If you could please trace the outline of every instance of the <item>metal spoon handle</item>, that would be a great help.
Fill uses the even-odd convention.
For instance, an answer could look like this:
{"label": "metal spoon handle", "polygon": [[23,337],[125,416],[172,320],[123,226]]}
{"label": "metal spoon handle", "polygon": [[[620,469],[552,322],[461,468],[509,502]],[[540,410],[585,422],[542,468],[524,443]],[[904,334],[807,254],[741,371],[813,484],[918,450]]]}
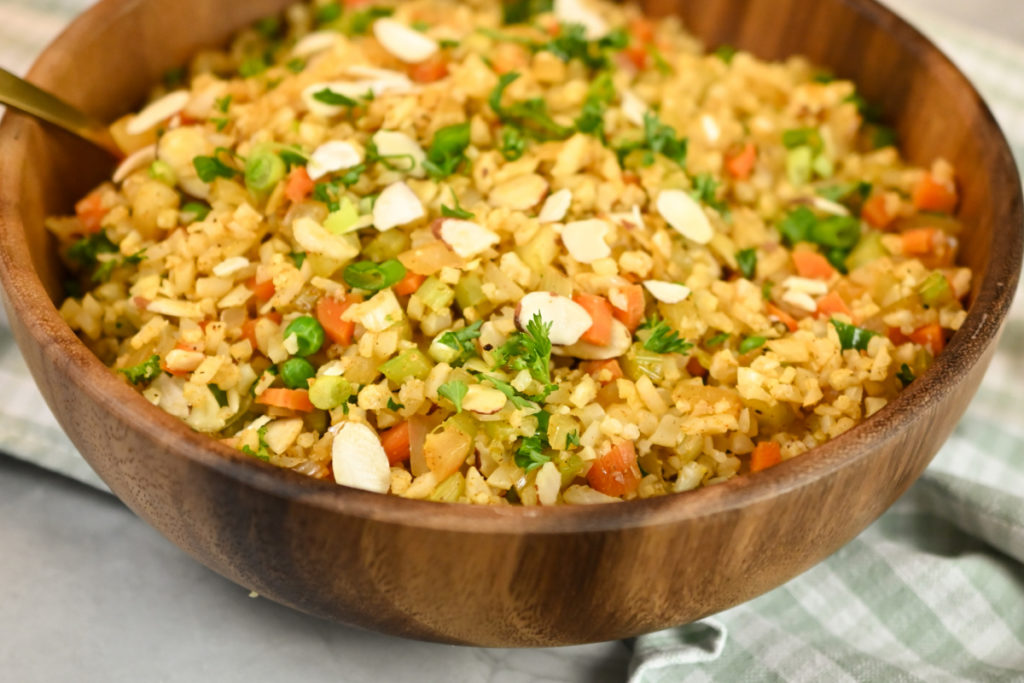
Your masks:
{"label": "metal spoon handle", "polygon": [[62,128],[98,146],[119,158],[124,156],[105,125],[49,93],[5,70],[0,67],[0,102],[16,109]]}

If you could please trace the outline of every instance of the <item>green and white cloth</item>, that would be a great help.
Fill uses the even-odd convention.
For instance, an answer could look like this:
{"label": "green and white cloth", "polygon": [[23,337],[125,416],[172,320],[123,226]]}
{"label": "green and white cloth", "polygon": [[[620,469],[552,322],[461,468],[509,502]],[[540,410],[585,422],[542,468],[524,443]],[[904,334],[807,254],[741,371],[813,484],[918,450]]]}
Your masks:
{"label": "green and white cloth", "polygon": [[[630,680],[639,683],[717,681],[1024,681],[1024,294],[1019,293],[992,368],[962,422],[921,480],[875,524],[825,562],[769,594],[700,622],[636,639]],[[0,450],[99,487],[103,486],[60,431],[36,389],[0,316]],[[938,41],[977,84],[1007,131],[1019,160],[1024,159],[1024,49],[916,11],[911,18]],[[23,72],[37,53],[90,0],[0,0],[0,66]]]}

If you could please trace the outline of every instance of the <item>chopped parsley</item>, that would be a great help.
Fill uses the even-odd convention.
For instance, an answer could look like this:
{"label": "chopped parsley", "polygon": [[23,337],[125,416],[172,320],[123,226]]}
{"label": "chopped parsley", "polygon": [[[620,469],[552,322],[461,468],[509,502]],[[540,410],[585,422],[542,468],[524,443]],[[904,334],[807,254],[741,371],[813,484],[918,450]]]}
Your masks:
{"label": "chopped parsley", "polygon": [[532,471],[551,461],[551,456],[545,454],[545,450],[548,445],[546,439],[540,435],[540,431],[538,428],[538,433],[532,436],[523,438],[516,452],[514,457],[516,465],[527,472]]}
{"label": "chopped parsley", "polygon": [[495,351],[496,367],[507,367],[516,371],[526,369],[535,380],[545,385],[550,384],[550,360],[552,345],[549,336],[552,323],[545,323],[539,313],[535,313],[532,319],[527,322],[525,331],[513,333],[505,344]]}
{"label": "chopped parsley", "polygon": [[878,333],[833,319],[829,320],[837,331],[841,345],[842,351],[854,349],[861,351],[866,351],[871,338],[876,337]]}
{"label": "chopped parsley", "polygon": [[438,394],[443,397],[451,401],[455,407],[457,413],[462,413],[462,402],[468,392],[468,387],[465,382],[458,380],[452,380],[441,385],[438,389]]}
{"label": "chopped parsley", "polygon": [[535,409],[539,407],[537,403],[519,394],[513,386],[492,375],[481,373],[479,376],[504,394],[513,405],[522,409]]}
{"label": "chopped parsley", "polygon": [[483,321],[479,320],[462,329],[444,333],[438,340],[439,343],[459,352],[458,356],[448,364],[454,366],[460,366],[477,355],[477,350],[473,340],[480,337],[480,331]]}
{"label": "chopped parsley", "polygon": [[215,99],[215,109],[222,113],[227,113],[233,100],[233,96],[229,94],[223,97]]}
{"label": "chopped parsley", "polygon": [[213,156],[198,156],[193,159],[193,165],[200,179],[206,183],[211,183],[218,178],[232,179],[239,175],[239,171],[221,161],[218,156],[222,150],[218,149]]}
{"label": "chopped parsley", "polygon": [[747,248],[737,252],[735,256],[741,272],[746,279],[753,280],[756,272],[758,257],[756,249],[752,248]]}
{"label": "chopped parsley", "polygon": [[740,344],[737,351],[742,355],[749,353],[765,345],[768,340],[762,336],[751,336],[744,339]]}
{"label": "chopped parsley", "polygon": [[568,138],[574,132],[574,128],[560,125],[551,118],[547,111],[547,104],[543,98],[535,98],[513,102],[507,105],[502,104],[503,95],[508,86],[520,77],[519,72],[510,72],[500,76],[499,81],[489,96],[489,105],[501,121],[508,126],[513,126],[520,129],[524,135],[543,141]]}
{"label": "chopped parsley", "polygon": [[713,54],[727,65],[730,65],[738,51],[733,45],[723,44],[716,49]]}
{"label": "chopped parsley", "polygon": [[645,152],[641,157],[641,165],[646,166],[653,165],[655,158],[655,154],[661,154],[675,162],[681,166],[685,166],[688,150],[688,138],[678,138],[674,128],[662,123],[655,113],[649,111],[644,114],[644,139],[639,141],[630,141],[619,146],[616,150],[621,160],[631,153],[637,151]]}
{"label": "chopped parsley", "polygon": [[916,376],[911,369],[908,364],[904,363],[901,366],[899,371],[896,376],[897,376],[904,388],[916,380]]}
{"label": "chopped parsley", "polygon": [[693,189],[690,195],[697,201],[706,204],[725,216],[729,215],[729,210],[728,205],[717,197],[717,192],[721,183],[714,178],[710,173],[703,173],[693,177]]}
{"label": "chopped parsley", "polygon": [[117,253],[118,247],[107,237],[105,229],[101,229],[96,233],[83,238],[71,245],[66,253],[70,260],[79,265],[85,267],[96,265],[98,261],[98,254],[109,253]]}
{"label": "chopped parsley", "polygon": [[307,256],[306,252],[290,252],[289,256],[293,262],[296,268],[302,269],[301,268]]}
{"label": "chopped parsley", "polygon": [[263,55],[256,55],[245,58],[239,67],[238,74],[244,78],[250,78],[264,73],[269,67],[267,60]]}
{"label": "chopped parsley", "polygon": [[502,7],[503,11],[503,25],[527,23],[530,19],[539,14],[550,12],[553,8],[553,0],[510,0],[503,3]]}
{"label": "chopped parsley", "polygon": [[325,88],[313,94],[313,99],[319,102],[332,106],[354,107],[358,105],[357,101],[340,93],[335,92],[329,88]]}
{"label": "chopped parsley", "polygon": [[394,401],[393,397],[389,397],[387,403],[387,409],[393,411],[398,411],[403,409],[406,407],[402,404],[398,403]]}
{"label": "chopped parsley", "polygon": [[586,28],[580,24],[562,24],[559,33],[547,43],[537,46],[539,50],[549,51],[565,62],[575,59],[582,61],[589,69],[604,69],[612,66],[607,52],[614,50],[621,50],[629,46],[629,37],[627,32],[621,28],[613,30],[599,40],[591,41],[586,39]]}
{"label": "chopped parsley", "polygon": [[214,397],[220,407],[228,407],[229,403],[227,393],[214,383],[209,383],[207,387]]}
{"label": "chopped parsley", "polygon": [[710,348],[718,346],[723,344],[729,339],[731,335],[723,332],[716,335],[707,340],[706,346]]}
{"label": "chopped parsley", "polygon": [[132,384],[137,385],[145,382],[149,382],[156,378],[161,373],[160,361],[160,357],[154,354],[145,361],[137,365],[119,370]]}
{"label": "chopped parsley", "polygon": [[576,447],[580,447],[581,445],[579,436],[578,432],[574,431],[566,434],[566,446],[567,448],[571,446]]}
{"label": "chopped parsley", "polygon": [[604,115],[608,105],[615,99],[615,91],[610,72],[605,71],[598,75],[590,84],[586,98],[583,105],[581,115],[576,120],[576,127],[581,132],[603,137],[604,133]]}
{"label": "chopped parsley", "polygon": [[269,463],[270,455],[269,447],[266,441],[267,426],[265,425],[258,429],[257,433],[258,437],[258,449],[255,451],[245,444],[241,449],[244,454]]}
{"label": "chopped parsley", "polygon": [[137,264],[144,260],[146,249],[143,249],[135,253],[125,257],[123,259],[111,258],[101,262],[94,272],[91,278],[93,282],[104,282],[108,280],[114,269],[120,266]]}
{"label": "chopped parsley", "polygon": [[640,330],[649,330],[650,334],[647,339],[643,341],[643,346],[646,350],[661,354],[684,353],[691,349],[693,344],[682,339],[677,331],[673,330],[668,323],[655,314],[641,325]]}

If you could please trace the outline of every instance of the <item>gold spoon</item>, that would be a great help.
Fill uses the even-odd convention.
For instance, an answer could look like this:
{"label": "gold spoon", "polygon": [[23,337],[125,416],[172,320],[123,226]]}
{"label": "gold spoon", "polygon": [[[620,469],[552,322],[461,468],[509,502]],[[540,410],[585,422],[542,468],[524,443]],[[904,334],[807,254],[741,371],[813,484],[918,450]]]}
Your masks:
{"label": "gold spoon", "polygon": [[20,111],[53,124],[107,151],[118,158],[122,158],[123,154],[112,137],[107,126],[53,95],[1,68],[0,69],[0,102]]}

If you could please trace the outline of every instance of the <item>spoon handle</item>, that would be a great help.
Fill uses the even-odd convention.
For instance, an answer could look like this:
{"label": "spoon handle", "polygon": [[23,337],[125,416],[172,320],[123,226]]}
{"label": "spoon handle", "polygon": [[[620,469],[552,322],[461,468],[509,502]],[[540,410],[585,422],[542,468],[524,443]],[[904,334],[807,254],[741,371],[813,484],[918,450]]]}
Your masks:
{"label": "spoon handle", "polygon": [[1,68],[0,69],[0,102],[28,114],[53,124],[104,149],[120,159],[123,155],[110,133],[107,126],[87,115],[51,94]]}

